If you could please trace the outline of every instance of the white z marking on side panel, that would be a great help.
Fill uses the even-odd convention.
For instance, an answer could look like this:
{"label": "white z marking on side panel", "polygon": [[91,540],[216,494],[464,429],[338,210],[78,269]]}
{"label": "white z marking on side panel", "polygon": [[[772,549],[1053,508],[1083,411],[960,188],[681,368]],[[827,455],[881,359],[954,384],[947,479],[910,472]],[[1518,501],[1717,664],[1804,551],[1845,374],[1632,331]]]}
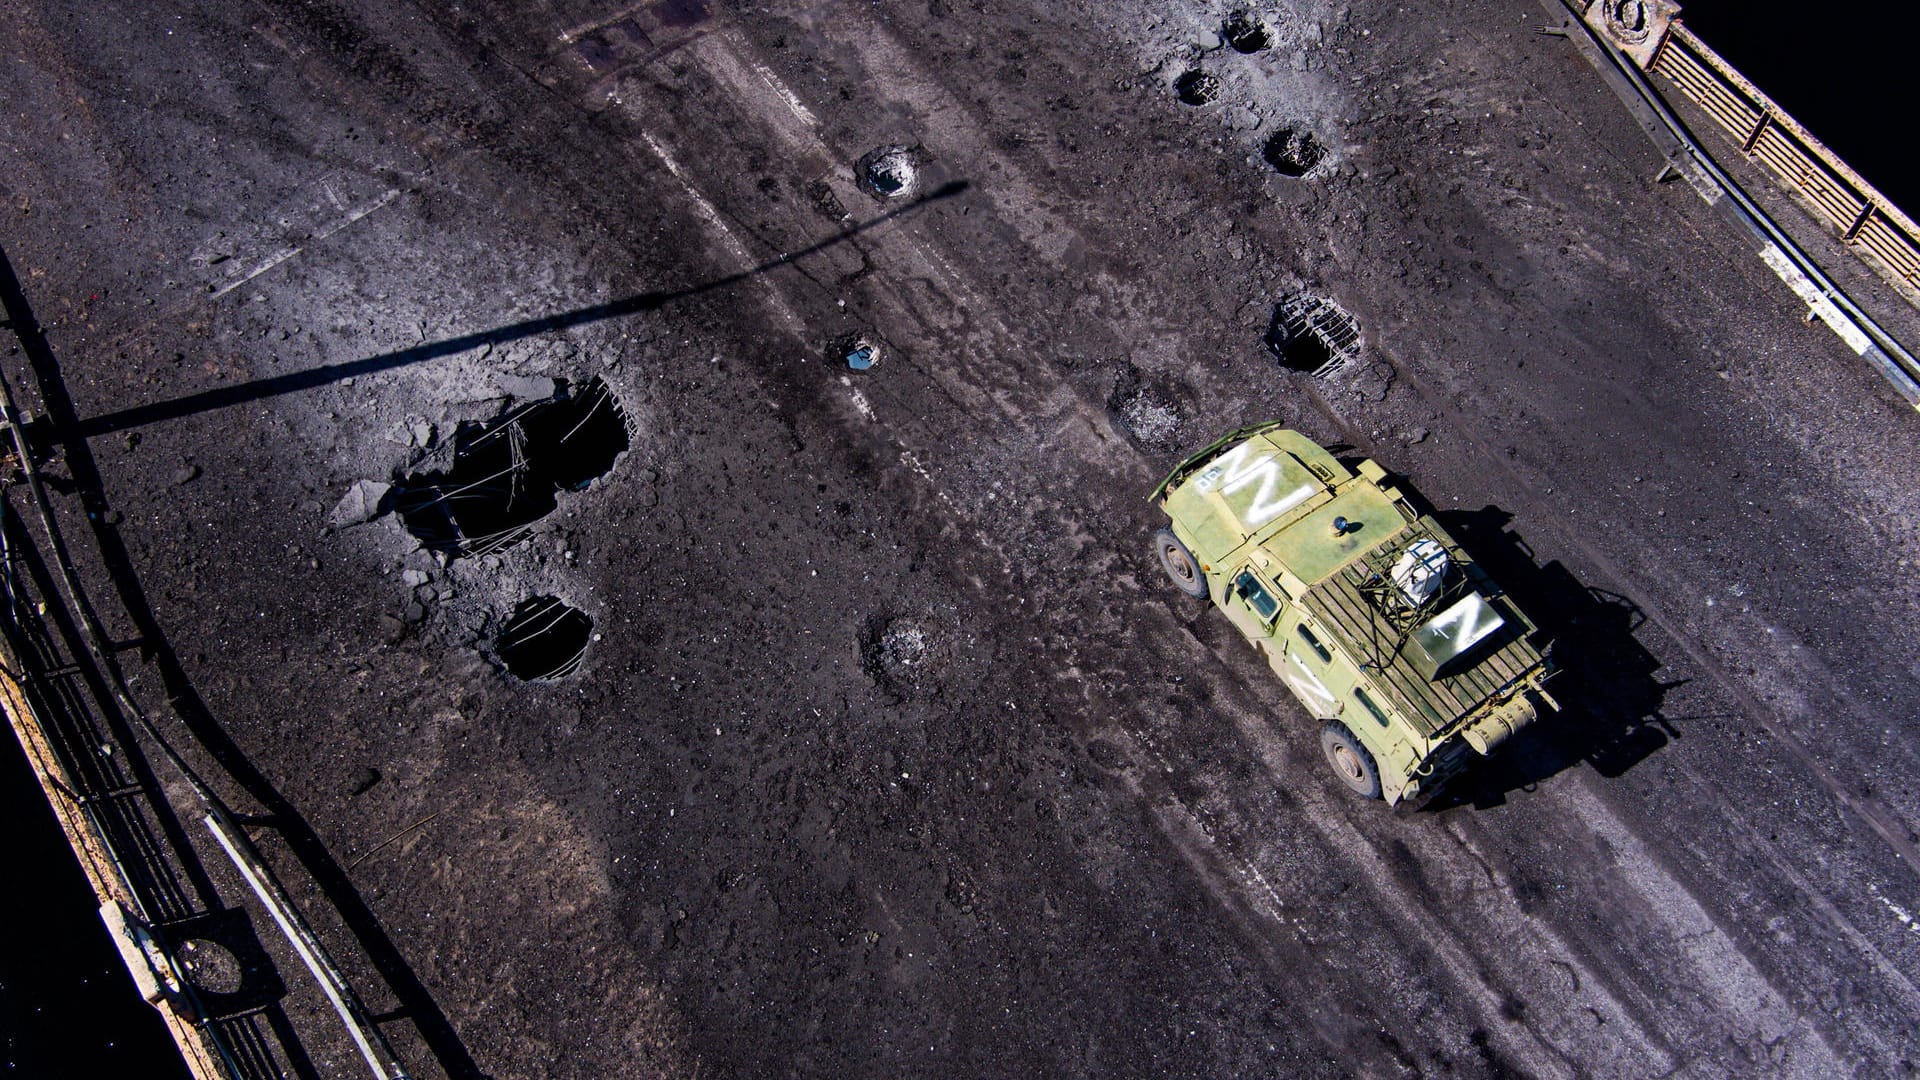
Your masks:
{"label": "white z marking on side panel", "polygon": [[1298,659],[1289,655],[1287,664],[1280,673],[1283,679],[1301,701],[1318,717],[1334,716],[1335,697],[1320,680],[1303,666]]}

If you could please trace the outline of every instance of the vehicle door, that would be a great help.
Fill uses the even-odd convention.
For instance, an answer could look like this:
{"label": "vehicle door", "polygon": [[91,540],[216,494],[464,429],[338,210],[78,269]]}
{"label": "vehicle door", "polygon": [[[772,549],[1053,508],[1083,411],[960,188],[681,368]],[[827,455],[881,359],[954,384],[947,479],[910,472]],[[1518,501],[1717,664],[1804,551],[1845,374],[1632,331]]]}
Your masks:
{"label": "vehicle door", "polygon": [[1350,673],[1342,670],[1343,661],[1321,637],[1301,610],[1295,609],[1276,627],[1276,646],[1272,659],[1275,670],[1298,698],[1316,718],[1328,719],[1340,716],[1345,710],[1338,690],[1354,682]]}
{"label": "vehicle door", "polygon": [[1297,609],[1280,625],[1278,639],[1286,656],[1276,666],[1293,691],[1319,719],[1339,719],[1366,745],[1384,771],[1412,753],[1401,728],[1391,723],[1379,699],[1367,690],[1350,657],[1330,646],[1313,621]]}
{"label": "vehicle door", "polygon": [[1281,618],[1286,607],[1281,598],[1283,594],[1250,565],[1243,566],[1227,583],[1222,608],[1228,618],[1271,663],[1275,656],[1271,642],[1276,624]]}

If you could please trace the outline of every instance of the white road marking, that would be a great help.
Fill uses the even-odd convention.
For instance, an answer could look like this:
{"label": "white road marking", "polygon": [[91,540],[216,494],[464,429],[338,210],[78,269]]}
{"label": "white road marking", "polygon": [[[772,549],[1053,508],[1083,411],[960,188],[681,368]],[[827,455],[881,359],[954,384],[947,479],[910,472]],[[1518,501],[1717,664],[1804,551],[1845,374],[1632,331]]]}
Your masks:
{"label": "white road marking", "polygon": [[1790,1075],[1837,1076],[1849,1073],[1840,1057],[1817,1029],[1798,1014],[1683,884],[1659,865],[1640,837],[1612,815],[1604,804],[1582,785],[1572,784],[1560,788],[1579,814],[1616,852],[1614,876],[1644,898],[1643,915],[1664,929],[1667,943],[1694,972],[1693,988],[1736,1028],[1743,1026],[1769,1045],[1788,1038],[1795,1053],[1794,1068],[1782,1070]]}
{"label": "white road marking", "polygon": [[754,69],[776,94],[783,100],[795,117],[810,127],[818,127],[818,121],[800,100],[797,95],[780,80],[771,69],[764,65],[755,63]]}
{"label": "white road marking", "polygon": [[955,506],[935,482],[932,476],[916,454],[902,446],[900,457],[902,462],[933,489],[938,497],[947,502],[951,506]]}
{"label": "white road marking", "polygon": [[[314,233],[309,239],[308,244],[326,239],[392,202],[400,193],[398,189],[390,189],[376,199],[355,209]],[[302,246],[292,246],[280,250],[264,260],[243,276],[214,291],[212,297],[216,299],[247,283],[301,253]]]}
{"label": "white road marking", "polygon": [[1869,883],[1868,890],[1874,897],[1894,915],[1896,919],[1910,932],[1920,933],[1920,921],[1903,907],[1880,893],[1877,884]]}
{"label": "white road marking", "polygon": [[[747,249],[732,229],[726,224],[719,211],[697,188],[674,157],[649,132],[641,131],[641,137],[650,150],[655,154],[692,200],[699,217],[721,236],[741,264],[746,265],[752,261]],[[769,286],[763,293],[791,327],[801,327],[805,325],[776,288]]]}
{"label": "white road marking", "polygon": [[[709,73],[734,91],[734,95],[751,105],[753,114],[766,122],[776,135],[798,150],[824,152],[816,117],[770,67],[741,56],[723,35],[713,35],[702,40],[695,54]],[[768,97],[778,98],[782,108],[776,108]]]}
{"label": "white road marking", "polygon": [[[1622,1029],[1631,1033],[1631,1037],[1641,1036],[1639,1025],[1632,1020],[1632,1014],[1609,996],[1604,999],[1609,1008],[1605,1009],[1605,1015],[1617,1022],[1612,1029],[1615,1039],[1624,1037],[1617,1033]],[[953,502],[933,481],[925,468],[911,450],[906,449],[903,444],[901,448],[901,459],[914,473],[927,482],[937,498],[951,506]],[[1462,985],[1471,988],[1475,985],[1468,977],[1474,968],[1466,962],[1468,958],[1456,948],[1438,950],[1443,960],[1450,960],[1459,973]],[[1384,894],[1397,894],[1405,891],[1380,874],[1375,886]],[[1251,863],[1244,859],[1235,859],[1237,870],[1248,871],[1259,877],[1264,885],[1271,889],[1266,880]],[[920,254],[929,261],[937,260],[945,267],[945,261],[931,245],[921,245],[924,249]],[[1516,912],[1509,912],[1512,923],[1523,928],[1532,925],[1536,921]],[[1662,1051],[1652,1046],[1640,1046],[1635,1048],[1659,1060]],[[1400,913],[1411,923],[1431,929],[1427,922],[1419,919],[1414,913]],[[1594,986],[1598,980],[1580,968],[1580,974],[1586,976],[1583,980],[1588,987]],[[1343,836],[1349,843],[1336,846],[1349,847],[1356,843],[1365,843],[1357,837]],[[1366,864],[1378,874],[1377,860],[1369,859]],[[1197,824],[1199,820],[1188,813],[1183,816]],[[1570,962],[1568,966],[1570,972],[1576,970]],[[1567,955],[1578,955],[1577,952],[1568,951]],[[1599,1011],[1595,1011],[1596,1018],[1603,1014]],[[1595,993],[1589,988],[1588,993]],[[1725,942],[1719,944],[1724,948]]]}
{"label": "white road marking", "polygon": [[[851,377],[843,375],[840,380],[849,390],[850,395],[857,410],[870,422],[877,421],[875,411],[866,397],[859,388],[853,386]],[[925,470],[921,470],[923,476]]]}

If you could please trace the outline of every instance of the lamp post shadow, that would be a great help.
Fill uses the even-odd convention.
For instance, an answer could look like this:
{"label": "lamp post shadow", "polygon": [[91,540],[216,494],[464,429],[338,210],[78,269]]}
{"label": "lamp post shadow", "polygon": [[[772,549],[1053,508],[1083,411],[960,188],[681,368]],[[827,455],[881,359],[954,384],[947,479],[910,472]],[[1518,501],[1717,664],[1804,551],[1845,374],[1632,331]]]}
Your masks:
{"label": "lamp post shadow", "polygon": [[[671,303],[712,292],[793,264],[935,202],[960,195],[970,188],[968,181],[956,180],[876,217],[790,253],[785,253],[750,268],[679,289],[649,292],[355,360],[217,388],[62,423],[60,432],[84,439],[318,387],[343,380],[401,368],[487,346],[496,346],[559,330],[657,310]],[[36,433],[36,441],[48,435]]]}

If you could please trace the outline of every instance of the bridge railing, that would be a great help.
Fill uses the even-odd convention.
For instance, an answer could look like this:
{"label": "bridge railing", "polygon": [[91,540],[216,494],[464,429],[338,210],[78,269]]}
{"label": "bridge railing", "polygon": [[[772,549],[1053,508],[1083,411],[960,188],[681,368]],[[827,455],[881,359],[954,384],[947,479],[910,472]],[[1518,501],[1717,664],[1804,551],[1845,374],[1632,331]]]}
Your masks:
{"label": "bridge railing", "polygon": [[1661,77],[1665,87],[1698,108],[1741,155],[1764,166],[1802,206],[1828,227],[1846,247],[1902,292],[1908,301],[1920,306],[1920,227],[1788,113],[1687,28],[1678,17],[1678,5],[1666,0],[1587,0],[1585,21],[1613,39],[1622,52],[1647,73]]}

